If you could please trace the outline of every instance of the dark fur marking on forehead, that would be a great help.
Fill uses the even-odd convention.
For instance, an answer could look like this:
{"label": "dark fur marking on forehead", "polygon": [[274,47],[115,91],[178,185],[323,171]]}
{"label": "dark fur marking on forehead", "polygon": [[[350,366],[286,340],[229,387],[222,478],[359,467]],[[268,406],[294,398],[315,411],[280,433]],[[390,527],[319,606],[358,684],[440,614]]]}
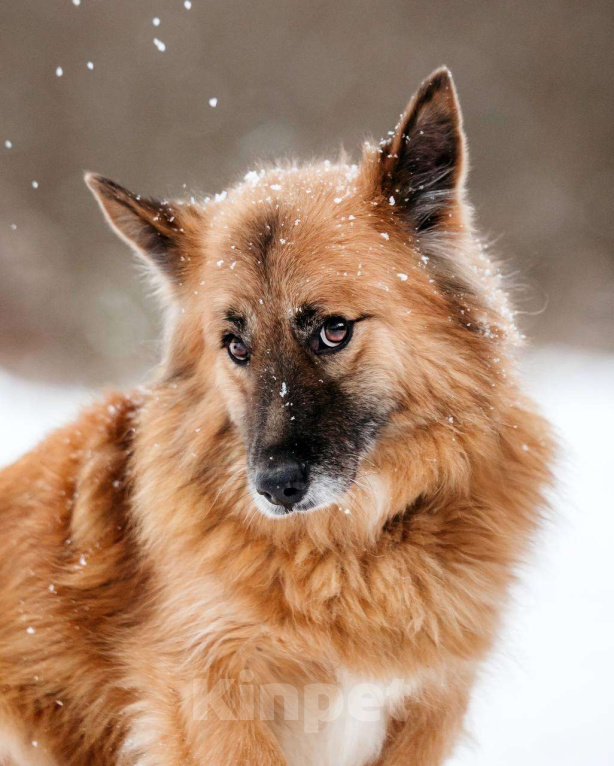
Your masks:
{"label": "dark fur marking on forehead", "polygon": [[283,217],[279,209],[271,205],[266,205],[251,218],[245,221],[241,234],[241,250],[255,256],[259,262],[265,263],[267,255],[271,248],[283,235]]}

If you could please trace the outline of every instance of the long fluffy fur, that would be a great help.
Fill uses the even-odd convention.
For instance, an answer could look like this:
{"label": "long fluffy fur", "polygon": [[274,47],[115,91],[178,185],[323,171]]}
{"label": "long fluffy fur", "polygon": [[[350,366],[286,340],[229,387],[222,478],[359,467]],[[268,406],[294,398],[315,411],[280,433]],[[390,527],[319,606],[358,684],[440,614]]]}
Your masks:
{"label": "long fluffy fur", "polygon": [[[358,170],[329,164],[262,172],[219,201],[182,208],[182,252],[191,254],[173,288],[177,311],[165,366],[150,386],[130,393],[112,393],[0,474],[0,727],[13,733],[13,758],[67,765],[292,764],[293,739],[317,736],[294,731],[279,713],[273,721],[204,719],[196,713],[204,690],[223,677],[235,681],[223,700],[236,713],[246,701],[245,677],[256,685],[338,683],[342,674],[383,682],[402,677],[413,690],[395,701],[396,712],[368,763],[440,765],[455,743],[478,665],[491,647],[514,572],[538,527],[552,448],[548,427],[518,388],[514,357],[517,338],[496,272],[478,245],[463,201],[444,229],[422,238],[410,237],[379,187],[380,151],[370,148]],[[353,488],[329,508],[276,521],[256,511],[246,483],[246,449],[240,432],[242,385],[213,339],[213,311],[229,289],[260,297],[266,290],[244,252],[235,271],[216,266],[230,230],[244,230],[254,210],[276,205],[301,212],[291,256],[278,257],[274,282],[294,301],[294,278],[342,305],[385,307],[385,320],[359,337],[354,385],[363,386],[360,370],[367,372],[374,394],[394,393],[395,413],[362,462]],[[321,264],[350,277],[332,279]],[[343,202],[332,202],[342,187]],[[272,300],[261,311],[275,311]]]}

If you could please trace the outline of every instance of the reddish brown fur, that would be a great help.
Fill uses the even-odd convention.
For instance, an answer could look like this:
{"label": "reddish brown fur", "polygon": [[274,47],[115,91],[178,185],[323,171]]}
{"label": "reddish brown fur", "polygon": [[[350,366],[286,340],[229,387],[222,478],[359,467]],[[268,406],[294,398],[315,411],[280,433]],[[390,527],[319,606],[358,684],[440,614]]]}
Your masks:
{"label": "reddish brown fur", "polygon": [[[459,196],[445,225],[459,259],[453,270],[438,261],[437,248],[425,265],[419,237],[408,236],[381,187],[379,153],[368,149],[358,172],[348,181],[348,168],[338,165],[273,170],[205,207],[175,206],[170,216],[182,256],[171,292],[179,308],[162,373],[149,388],[126,394],[112,393],[0,474],[0,610],[0,724],[25,743],[26,764],[50,756],[60,764],[284,764],[280,721],[198,719],[199,684],[213,686],[218,678],[240,679],[247,668],[257,684],[336,682],[340,668],[361,679],[410,678],[416,692],[403,701],[406,722],[391,720],[377,764],[440,765],[456,742],[477,666],[491,647],[513,573],[537,527],[551,450],[548,428],[518,389],[513,362],[513,331],[493,294],[493,283],[474,275],[485,264],[471,233],[467,209]],[[338,313],[366,312],[375,318],[361,324],[351,345],[333,364],[356,385],[384,398],[393,391],[397,407],[347,495],[331,508],[273,520],[255,510],[245,482],[245,448],[240,429],[250,382],[219,347],[219,312],[230,303],[257,314],[262,332],[275,332],[286,309],[314,299]],[[252,251],[255,209],[284,223],[288,242],[267,252],[267,283]],[[241,694],[236,683],[224,698],[231,711],[239,708]],[[236,259],[236,269],[217,267],[219,259]],[[350,190],[336,203],[340,185]],[[261,202],[265,182],[270,202]]]}

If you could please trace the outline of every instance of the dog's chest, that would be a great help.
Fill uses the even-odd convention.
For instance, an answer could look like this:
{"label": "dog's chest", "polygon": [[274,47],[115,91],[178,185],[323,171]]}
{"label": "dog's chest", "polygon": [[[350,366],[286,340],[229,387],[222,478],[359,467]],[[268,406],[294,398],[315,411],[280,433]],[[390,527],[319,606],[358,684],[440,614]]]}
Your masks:
{"label": "dog's chest", "polygon": [[315,684],[305,687],[298,720],[282,720],[275,723],[276,734],[284,752],[289,766],[364,766],[375,761],[383,747],[391,714],[400,701],[403,693],[397,682],[387,683],[369,681],[352,676],[347,673],[341,673],[337,685]]}

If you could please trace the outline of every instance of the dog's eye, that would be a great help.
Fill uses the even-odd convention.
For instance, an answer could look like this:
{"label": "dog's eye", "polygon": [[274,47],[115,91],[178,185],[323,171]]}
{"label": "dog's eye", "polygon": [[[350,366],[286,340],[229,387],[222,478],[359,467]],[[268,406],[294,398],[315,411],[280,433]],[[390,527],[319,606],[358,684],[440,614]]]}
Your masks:
{"label": "dog's eye", "polygon": [[227,341],[227,347],[229,355],[233,361],[239,364],[246,364],[249,360],[250,354],[248,348],[241,339],[236,336],[231,336]]}
{"label": "dog's eye", "polygon": [[339,350],[349,342],[351,336],[352,324],[347,320],[341,317],[333,317],[325,321],[316,335],[312,338],[311,345],[313,350],[317,353],[325,353]]}

